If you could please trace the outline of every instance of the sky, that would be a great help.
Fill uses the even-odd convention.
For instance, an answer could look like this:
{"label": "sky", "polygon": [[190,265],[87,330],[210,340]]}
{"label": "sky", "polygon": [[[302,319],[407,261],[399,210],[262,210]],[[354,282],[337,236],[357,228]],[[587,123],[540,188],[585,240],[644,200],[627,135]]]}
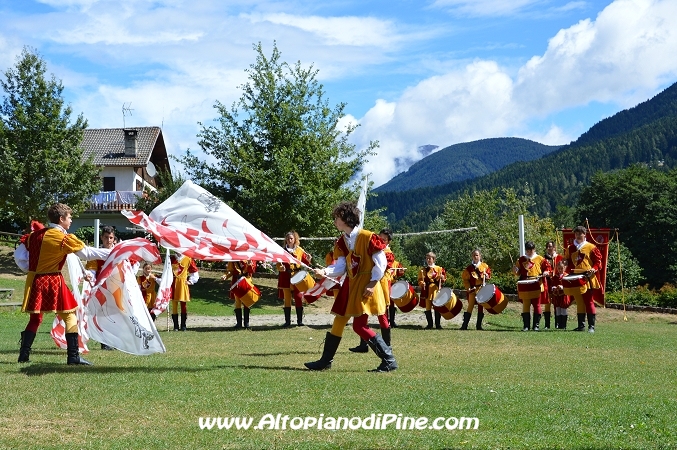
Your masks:
{"label": "sky", "polygon": [[[0,0],[0,71],[13,67],[25,45],[36,49],[47,63],[48,70],[64,83],[64,99],[95,128],[131,126],[161,126],[170,155],[200,152],[196,136],[202,127],[216,124],[215,101],[230,105],[241,96],[240,86],[248,81],[245,70],[256,60],[253,45],[260,42],[269,56],[275,41],[284,61],[315,67],[330,104],[347,103],[341,125],[360,124],[349,140],[362,150],[372,141],[380,142],[376,155],[370,157],[364,169],[377,188],[423,156],[419,148],[426,145],[446,146],[491,137],[520,137],[551,145],[567,144],[601,120],[648,99],[677,81],[677,0],[560,1],[556,0],[393,0],[383,1],[185,0]],[[173,170],[183,170],[178,162],[172,162]],[[123,104],[131,110],[123,117]]]}

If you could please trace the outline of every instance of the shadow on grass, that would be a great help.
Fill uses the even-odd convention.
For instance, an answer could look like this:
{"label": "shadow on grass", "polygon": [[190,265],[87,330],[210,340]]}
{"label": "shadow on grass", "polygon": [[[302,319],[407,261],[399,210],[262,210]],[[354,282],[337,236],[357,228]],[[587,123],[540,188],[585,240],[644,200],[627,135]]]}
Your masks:
{"label": "shadow on grass", "polygon": [[318,351],[299,351],[295,350],[293,351],[280,352],[260,353],[241,353],[240,356],[259,357],[278,356],[301,355],[318,355]]}
{"label": "shadow on grass", "polygon": [[140,373],[191,372],[197,373],[215,370],[215,368],[194,368],[182,366],[180,367],[150,367],[146,366],[130,367],[102,366],[97,365],[91,366],[68,365],[65,363],[31,363],[27,366],[21,368],[20,372],[28,376],[38,376],[59,373],[70,373],[82,371],[89,373],[99,373],[103,374],[112,373]]}
{"label": "shadow on grass", "polygon": [[300,371],[309,372],[308,368],[301,367],[279,366],[270,366],[248,365],[224,365],[222,366],[216,366],[217,368],[242,369],[250,370],[253,369],[269,370],[288,371]]}

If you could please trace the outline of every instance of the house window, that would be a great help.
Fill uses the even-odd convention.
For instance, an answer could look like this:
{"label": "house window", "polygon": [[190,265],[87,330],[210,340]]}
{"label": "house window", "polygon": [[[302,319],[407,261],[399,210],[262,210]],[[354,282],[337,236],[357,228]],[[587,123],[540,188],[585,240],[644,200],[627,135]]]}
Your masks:
{"label": "house window", "polygon": [[115,191],[115,177],[103,177],[103,191]]}

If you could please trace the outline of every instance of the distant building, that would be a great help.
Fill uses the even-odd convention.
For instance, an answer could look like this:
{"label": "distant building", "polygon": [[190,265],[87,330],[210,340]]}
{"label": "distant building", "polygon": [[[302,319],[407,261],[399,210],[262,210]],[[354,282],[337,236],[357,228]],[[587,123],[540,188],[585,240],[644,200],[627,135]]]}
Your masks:
{"label": "distant building", "polygon": [[142,196],[144,189],[157,190],[160,186],[156,175],[159,170],[170,171],[170,167],[162,131],[159,127],[137,127],[129,128],[85,129],[82,143],[83,159],[93,158],[93,163],[102,168],[101,174],[103,187],[99,193],[92,196],[89,208],[75,217],[70,231],[74,231],[83,226],[94,226],[94,219],[100,219],[101,225],[111,225],[122,231],[131,226],[130,222],[119,213],[123,209],[134,209],[138,197]]}

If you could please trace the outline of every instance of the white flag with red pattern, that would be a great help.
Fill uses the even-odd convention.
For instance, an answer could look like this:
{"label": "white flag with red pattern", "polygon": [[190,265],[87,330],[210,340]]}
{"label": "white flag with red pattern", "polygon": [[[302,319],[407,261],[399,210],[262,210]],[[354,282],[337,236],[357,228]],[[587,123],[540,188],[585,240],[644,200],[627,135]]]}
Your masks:
{"label": "white flag with red pattern", "polygon": [[88,329],[92,338],[124,352],[139,355],[147,355],[155,353],[164,353],[166,350],[148,311],[131,264],[140,261],[159,263],[161,259],[157,247],[146,239],[137,238],[120,243],[114,247],[102,267],[96,284],[86,302]]}
{"label": "white flag with red pattern", "polygon": [[170,258],[169,250],[167,250],[163,272],[160,281],[156,298],[156,302],[152,311],[152,312],[156,317],[166,310],[170,301],[171,301],[172,297],[173,273]]}
{"label": "white flag with red pattern", "polygon": [[253,226],[225,203],[201,187],[188,180],[174,194],[153,210],[149,217],[141,211],[121,211],[133,223],[152,233],[160,245],[194,259],[210,261],[234,261],[245,260],[278,262],[296,264],[302,264],[266,235]]}
{"label": "white flag with red pattern", "polygon": [[[80,353],[88,353],[87,342],[89,338],[87,327],[86,313],[83,300],[89,295],[91,286],[89,282],[85,282],[81,293],[79,288],[85,279],[81,263],[75,254],[69,254],[66,260],[71,288],[71,291],[78,305],[76,313],[79,337],[78,342]],[[56,315],[52,325],[51,336],[57,346],[63,349],[67,349],[67,344],[65,336],[65,322]]]}

